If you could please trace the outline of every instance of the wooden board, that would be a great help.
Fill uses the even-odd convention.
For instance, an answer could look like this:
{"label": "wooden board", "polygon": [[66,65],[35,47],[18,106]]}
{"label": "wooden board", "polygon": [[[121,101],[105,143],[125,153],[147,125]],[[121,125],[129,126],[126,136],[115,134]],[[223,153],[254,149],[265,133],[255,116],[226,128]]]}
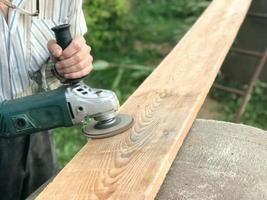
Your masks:
{"label": "wooden board", "polygon": [[121,108],[119,112],[131,114],[135,120],[134,127],[120,135],[110,138],[89,142],[59,174],[36,199],[87,199],[91,200],[100,199],[154,199],[170,167],[200,108],[233,42],[250,5],[251,0],[214,0],[196,23],[173,50],[135,92]]}

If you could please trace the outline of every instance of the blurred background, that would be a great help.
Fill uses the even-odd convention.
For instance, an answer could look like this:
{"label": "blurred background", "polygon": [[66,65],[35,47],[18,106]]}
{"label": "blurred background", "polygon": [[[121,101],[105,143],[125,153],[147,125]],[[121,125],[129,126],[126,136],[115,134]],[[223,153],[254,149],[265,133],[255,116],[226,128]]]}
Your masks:
{"label": "blurred background", "polygon": [[[111,0],[84,0],[84,11],[88,28],[88,32],[86,36],[87,43],[92,47],[94,59],[94,70],[87,79],[86,83],[93,87],[110,89],[115,91],[120,100],[121,104],[126,100],[178,42],[209,4],[211,0]],[[267,71],[265,66],[267,57],[265,51],[267,43],[266,37],[267,21],[266,16],[267,4],[266,0],[254,0],[248,16],[217,78],[215,87],[213,87],[198,117],[201,118],[222,120],[235,122],[236,121],[264,129],[267,129],[267,96],[266,89]],[[61,168],[74,156],[87,141],[81,132],[80,126],[72,128],[61,128],[56,130],[57,153]]]}

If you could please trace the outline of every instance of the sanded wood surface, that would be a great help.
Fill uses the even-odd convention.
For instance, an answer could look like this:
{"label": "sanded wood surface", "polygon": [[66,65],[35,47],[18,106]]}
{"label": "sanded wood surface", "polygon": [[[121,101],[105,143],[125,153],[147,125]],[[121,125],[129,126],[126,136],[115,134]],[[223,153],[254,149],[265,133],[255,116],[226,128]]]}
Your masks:
{"label": "sanded wood surface", "polygon": [[201,106],[238,31],[250,5],[251,0],[214,0],[203,14],[181,41],[127,101],[121,108],[119,112],[131,114],[135,120],[134,126],[123,134],[110,138],[90,141],[58,175],[36,199],[88,199],[92,200],[99,199],[154,199],[171,165]]}

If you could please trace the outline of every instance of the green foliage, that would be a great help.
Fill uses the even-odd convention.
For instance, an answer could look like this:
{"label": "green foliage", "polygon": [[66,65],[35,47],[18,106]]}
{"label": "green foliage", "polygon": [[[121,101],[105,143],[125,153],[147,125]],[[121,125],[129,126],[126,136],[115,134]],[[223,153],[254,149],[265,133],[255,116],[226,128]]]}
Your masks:
{"label": "green foliage", "polygon": [[55,137],[57,148],[57,154],[59,162],[59,167],[62,168],[65,164],[69,162],[69,161],[80,149],[86,142],[87,141],[86,137],[82,135],[81,131],[81,127],[77,126],[79,127],[65,128],[59,128],[55,130]]}
{"label": "green foliage", "polygon": [[267,130],[267,103],[266,105],[267,99],[267,84],[266,84],[262,82],[258,82],[256,87],[253,93],[251,100],[243,117],[242,116],[242,121],[247,124]]}
{"label": "green foliage", "polygon": [[114,0],[110,1],[102,0],[86,0],[84,3],[84,11],[86,18],[87,24],[89,31],[86,37],[88,43],[92,45],[93,49],[97,52],[102,51],[100,50],[106,51],[110,51],[114,49],[120,49],[121,45],[127,42],[127,35],[131,28],[128,23],[129,19],[127,16],[128,10],[129,12],[129,7],[126,0]]}
{"label": "green foliage", "polygon": [[[253,126],[261,128],[266,130],[267,128],[267,103],[266,105],[267,99],[267,84],[259,81],[257,83],[245,112],[242,116],[241,119],[241,123],[247,124]],[[223,106],[222,111],[227,114],[226,115],[223,120],[228,121],[234,121],[235,115],[242,102],[242,98],[240,96],[233,94],[227,93],[217,90],[214,94],[216,100],[220,102]],[[228,82],[228,86],[233,86],[244,90],[245,89],[244,85],[242,89],[242,86]]]}
{"label": "green foliage", "polygon": [[200,15],[203,10],[204,9],[205,9],[210,2],[210,0],[145,0],[141,1],[137,0],[133,0],[132,2],[134,7],[139,10],[138,11],[143,13],[143,15],[156,17],[157,18],[161,18],[163,19],[176,17],[181,18],[196,17]]}

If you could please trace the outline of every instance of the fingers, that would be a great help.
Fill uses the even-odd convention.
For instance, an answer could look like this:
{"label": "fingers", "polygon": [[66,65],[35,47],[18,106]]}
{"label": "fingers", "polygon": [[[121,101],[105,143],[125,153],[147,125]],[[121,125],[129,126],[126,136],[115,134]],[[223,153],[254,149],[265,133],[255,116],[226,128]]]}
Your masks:
{"label": "fingers", "polygon": [[69,46],[65,49],[64,50],[61,56],[60,55],[60,60],[64,60],[65,59],[70,58],[78,52],[80,52],[84,46],[85,44],[86,46],[86,42],[84,38],[85,37],[78,37],[74,39],[73,39]]}
{"label": "fingers", "polygon": [[93,68],[92,63],[89,67],[83,68],[83,70],[78,71],[70,73],[64,74],[64,77],[68,79],[72,79],[79,78],[83,77],[87,75],[91,72]]}
{"label": "fingers", "polygon": [[92,56],[88,54],[87,56],[80,60],[76,63],[76,62],[72,65],[68,65],[64,66],[56,64],[56,68],[59,74],[65,76],[65,75],[81,71],[87,71],[84,69],[88,68],[90,70],[88,71],[89,73],[92,69]]}
{"label": "fingers", "polygon": [[[56,65],[57,69],[61,70],[62,69],[67,68],[65,67],[70,67],[74,65],[78,65],[82,60],[87,59],[88,59],[92,62],[93,60],[92,56],[90,54],[91,48],[89,46],[85,45],[84,46],[80,51],[79,51],[75,54],[68,58],[57,62]],[[64,52],[63,53],[64,55]]]}
{"label": "fingers", "polygon": [[56,58],[61,56],[63,51],[61,47],[59,46],[55,40],[51,40],[49,41],[48,42],[47,47],[50,52],[54,58],[55,56]]}

